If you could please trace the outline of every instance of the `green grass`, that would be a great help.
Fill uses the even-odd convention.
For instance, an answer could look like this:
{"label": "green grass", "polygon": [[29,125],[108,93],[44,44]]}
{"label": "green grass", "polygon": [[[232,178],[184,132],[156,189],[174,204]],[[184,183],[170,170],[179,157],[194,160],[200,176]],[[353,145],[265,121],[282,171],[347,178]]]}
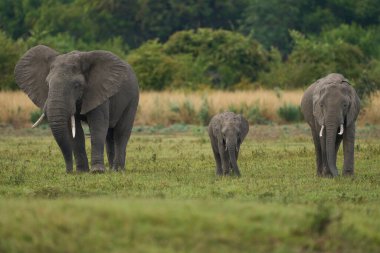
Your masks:
{"label": "green grass", "polygon": [[[66,174],[62,155],[48,130],[19,130],[1,129],[0,140],[0,252],[378,252],[380,248],[380,153],[380,128],[368,126],[359,129],[356,147],[356,175],[352,178],[339,177],[335,179],[319,178],[315,176],[314,152],[308,128],[304,124],[289,126],[265,126],[253,127],[242,147],[238,162],[243,176],[239,178],[224,177],[219,178],[214,175],[214,162],[207,134],[200,127],[176,128],[165,131],[140,128],[131,138],[127,153],[127,173],[83,174]],[[338,166],[342,168],[342,151],[339,152]]]}

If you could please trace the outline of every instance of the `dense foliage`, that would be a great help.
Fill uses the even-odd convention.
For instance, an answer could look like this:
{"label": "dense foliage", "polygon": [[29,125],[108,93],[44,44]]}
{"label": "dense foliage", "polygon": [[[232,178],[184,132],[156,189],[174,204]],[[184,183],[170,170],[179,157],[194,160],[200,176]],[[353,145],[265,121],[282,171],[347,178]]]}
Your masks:
{"label": "dense foliage", "polygon": [[380,6],[377,0],[358,1],[354,0],[266,0],[229,0],[223,1],[207,0],[203,1],[189,0],[184,1],[168,0],[157,1],[152,0],[4,0],[0,2],[0,57],[1,61],[0,80],[0,89],[16,88],[12,78],[12,69],[19,56],[33,45],[44,43],[64,53],[73,49],[85,50],[104,49],[112,51],[133,64],[144,89],[197,89],[207,87],[229,89],[248,88],[256,86],[290,88],[304,87],[323,75],[332,72],[340,72],[349,78],[362,94],[367,94],[378,88],[380,73]]}

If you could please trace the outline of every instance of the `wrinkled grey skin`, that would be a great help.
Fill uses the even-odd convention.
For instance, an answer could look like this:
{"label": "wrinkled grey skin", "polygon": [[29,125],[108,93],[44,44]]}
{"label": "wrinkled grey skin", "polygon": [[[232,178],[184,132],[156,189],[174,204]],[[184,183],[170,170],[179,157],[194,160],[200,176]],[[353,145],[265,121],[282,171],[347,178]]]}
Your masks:
{"label": "wrinkled grey skin", "polygon": [[237,160],[240,147],[249,130],[249,125],[246,119],[242,116],[236,114],[232,112],[225,112],[214,116],[211,120],[208,128],[208,132],[211,142],[213,152],[216,163],[216,175],[228,175],[230,172],[231,167],[236,177],[241,175],[237,164]]}
{"label": "wrinkled grey skin", "polygon": [[[317,175],[322,176],[330,176],[334,177],[338,175],[338,171],[336,165],[337,153],[341,142],[343,139],[344,160],[343,175],[354,175],[354,153],[355,131],[355,122],[360,110],[360,100],[354,89],[342,75],[333,73],[313,83],[305,92],[301,102],[301,109],[305,119],[311,128],[316,153]],[[343,135],[339,135],[341,123],[344,129]],[[325,125],[322,134],[322,138],[320,135],[322,125]]]}
{"label": "wrinkled grey skin", "polygon": [[[83,52],[75,51],[65,54],[61,54],[46,46],[40,45],[30,49],[24,54],[15,67],[15,78],[16,82],[35,104],[43,110],[46,116],[53,135],[61,150],[65,160],[67,172],[71,172],[73,168],[73,153],[75,157],[77,171],[89,171],[89,167],[85,147],[85,138],[81,124],[81,120],[88,123],[91,135],[91,172],[101,172],[105,171],[104,162],[104,145],[106,144],[107,153],[110,166],[115,170],[125,170],[125,162],[126,148],[131,132],[139,99],[139,89],[136,77],[131,67],[112,53],[105,51],[97,51]],[[75,118],[76,137],[72,136],[70,119],[73,114]]]}

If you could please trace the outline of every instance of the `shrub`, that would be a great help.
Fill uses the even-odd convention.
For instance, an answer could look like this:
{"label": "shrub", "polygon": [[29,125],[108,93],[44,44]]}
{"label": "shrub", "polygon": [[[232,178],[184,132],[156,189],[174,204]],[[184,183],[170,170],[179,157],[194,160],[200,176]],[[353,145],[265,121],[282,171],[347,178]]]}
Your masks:
{"label": "shrub", "polygon": [[235,112],[233,113],[241,114],[247,119],[250,124],[261,124],[266,125],[271,123],[271,121],[264,116],[261,111],[259,106],[257,105],[250,105],[250,106],[245,103],[243,103],[239,105],[241,106],[235,105],[229,105],[228,107],[228,111]]}
{"label": "shrub", "polygon": [[5,32],[0,30],[0,90],[18,89],[14,79],[13,75],[14,67],[20,56],[24,50],[24,45],[22,41],[18,41],[16,42],[6,36]]}
{"label": "shrub", "polygon": [[42,111],[40,110],[34,110],[36,111],[32,111],[30,114],[30,121],[31,123],[35,123],[40,117],[42,115]]}
{"label": "shrub", "polygon": [[297,88],[304,87],[311,84],[316,80],[330,73],[334,72],[341,73],[350,80],[359,78],[362,74],[362,70],[368,67],[368,59],[364,54],[359,47],[340,40],[329,42],[322,39],[308,38],[298,32],[292,30],[291,34],[295,44],[294,48],[286,61],[281,63],[277,61],[271,63],[271,70],[268,72],[261,73],[259,81],[266,87]]}
{"label": "shrub", "polygon": [[189,124],[193,124],[197,122],[196,112],[192,102],[190,100],[186,99],[185,100],[182,104],[173,103],[169,104],[170,110],[173,114],[174,112],[174,117],[170,117],[173,122],[176,121],[176,122],[180,121],[182,123]]}
{"label": "shrub", "polygon": [[203,125],[205,126],[209,124],[210,118],[211,120],[210,107],[208,101],[206,97],[203,97],[202,102],[200,109],[198,113],[199,122]]}
{"label": "shrub", "polygon": [[302,120],[302,116],[300,108],[300,106],[296,106],[291,104],[285,104],[279,108],[277,112],[280,118],[287,122],[297,122]]}
{"label": "shrub", "polygon": [[132,51],[127,57],[128,61],[133,67],[137,75],[139,82],[141,88],[148,90],[161,90],[171,82],[174,74],[177,68],[176,64],[173,58],[167,55],[163,52],[163,48],[161,43],[156,40],[152,40],[147,42],[137,49]]}
{"label": "shrub", "polygon": [[203,73],[208,79],[209,84],[216,88],[230,88],[234,83],[239,83],[242,78],[247,78],[252,81],[256,80],[259,71],[266,69],[268,62],[267,53],[258,42],[249,37],[246,37],[239,33],[225,30],[215,30],[203,28],[196,30],[180,31],[171,36],[164,46],[165,52],[170,55],[187,54],[191,55],[195,61],[200,60],[205,63],[205,68]]}
{"label": "shrub", "polygon": [[249,123],[251,124],[255,124],[266,125],[271,124],[271,122],[269,119],[265,118],[260,109],[259,106],[251,106],[247,111],[245,114]]}

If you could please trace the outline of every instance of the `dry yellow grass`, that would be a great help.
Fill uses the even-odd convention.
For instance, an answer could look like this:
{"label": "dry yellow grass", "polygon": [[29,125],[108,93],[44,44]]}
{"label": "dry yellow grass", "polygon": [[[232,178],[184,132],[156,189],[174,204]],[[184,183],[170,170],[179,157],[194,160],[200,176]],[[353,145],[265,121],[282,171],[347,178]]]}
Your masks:
{"label": "dry yellow grass", "polygon": [[12,92],[9,91],[5,92],[0,92],[0,124],[13,125],[14,127],[18,127],[27,126],[30,122],[30,113],[38,109],[29,98],[22,92]]}
{"label": "dry yellow grass", "polygon": [[[249,107],[254,106],[258,106],[261,112],[267,119],[278,122],[277,109],[285,103],[290,103],[295,105],[299,105],[303,92],[300,90],[290,91],[257,90],[255,91],[242,91],[230,92],[222,91],[188,92],[170,91],[160,92],[142,92],[140,98],[140,103],[135,125],[168,125],[177,122],[191,123],[197,120],[192,119],[195,115],[185,112],[177,111],[187,103],[197,114],[206,97],[209,105],[209,112],[212,114],[226,110],[231,106],[239,107],[245,105]],[[26,127],[31,125],[30,118],[30,113],[38,109],[24,93],[20,92],[0,92],[0,123],[10,125],[17,127]],[[380,93],[376,93],[371,99],[367,106],[362,109],[359,121],[362,124],[380,124],[380,114],[377,109],[380,108]]]}
{"label": "dry yellow grass", "polygon": [[179,92],[175,91],[171,92],[142,92],[140,99],[140,106],[137,119],[136,118],[137,124],[145,125],[160,124],[167,125],[174,122],[172,121],[176,119],[172,107],[183,105],[188,100],[193,106],[195,111],[199,111],[199,110],[205,97],[209,103],[211,113],[213,114],[228,109],[231,105],[236,106],[246,105],[249,106],[258,106],[265,117],[273,121],[277,121],[278,117],[276,112],[279,107],[285,103],[289,103],[297,105],[299,104],[302,96],[302,91],[281,91],[277,92],[268,90],[259,90],[255,91],[238,91],[234,92],[220,91],[194,92]]}

